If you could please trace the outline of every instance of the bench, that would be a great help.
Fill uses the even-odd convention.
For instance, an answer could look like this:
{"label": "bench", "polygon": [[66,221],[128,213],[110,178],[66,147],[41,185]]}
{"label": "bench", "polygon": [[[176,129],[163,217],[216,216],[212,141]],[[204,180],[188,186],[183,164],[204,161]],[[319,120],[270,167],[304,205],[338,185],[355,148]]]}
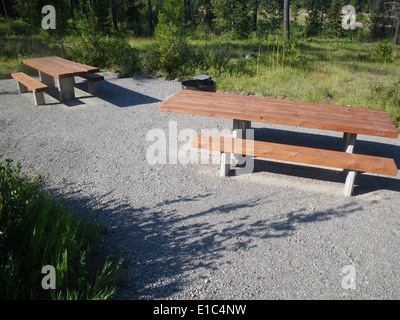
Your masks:
{"label": "bench", "polygon": [[35,101],[35,105],[41,105],[45,103],[44,98],[43,92],[47,90],[48,86],[37,80],[22,72],[17,72],[19,73],[12,73],[11,76],[17,81],[18,87],[20,93],[24,93],[28,91],[28,88],[33,91],[34,101]]}
{"label": "bench", "polygon": [[350,197],[353,192],[354,184],[357,172],[366,172],[392,176],[396,176],[398,169],[393,159],[380,157],[313,148],[260,141],[251,140],[250,147],[246,147],[246,141],[250,141],[243,139],[217,136],[203,135],[198,135],[191,140],[191,146],[196,148],[212,150],[221,152],[221,176],[227,176],[230,170],[231,158],[231,154],[240,154],[244,155],[284,161],[342,169],[348,171],[345,183],[344,191],[344,195]]}
{"label": "bench", "polygon": [[89,81],[88,82],[88,89],[89,93],[93,95],[97,94],[97,89],[96,82],[99,81],[104,80],[104,77],[100,75],[93,73],[87,73],[79,76]]}

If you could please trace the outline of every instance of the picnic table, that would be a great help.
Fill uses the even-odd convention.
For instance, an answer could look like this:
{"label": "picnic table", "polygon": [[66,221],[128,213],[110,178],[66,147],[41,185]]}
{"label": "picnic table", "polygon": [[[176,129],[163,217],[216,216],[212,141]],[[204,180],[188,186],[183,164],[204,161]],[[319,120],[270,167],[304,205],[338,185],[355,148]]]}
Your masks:
{"label": "picnic table", "polygon": [[[393,176],[397,176],[397,167],[393,159],[364,155],[354,154],[354,149],[356,138],[358,134],[392,138],[398,138],[398,130],[386,111],[319,103],[305,102],[283,99],[197,91],[183,90],[162,103],[160,107],[162,111],[233,119],[233,138],[199,135],[192,140],[192,147],[221,151],[221,175],[228,175],[230,162],[229,156],[233,154],[240,154],[299,163],[341,168],[348,171],[344,191],[345,196],[351,196],[353,191],[354,183],[357,172],[369,172]],[[248,150],[244,146],[246,138],[245,132],[251,125],[251,121],[317,129],[328,131],[343,132],[342,150],[337,151],[282,144],[277,144],[261,141],[252,141],[252,149]]]}
{"label": "picnic table", "polygon": [[49,88],[56,88],[55,80],[57,83],[57,88],[58,88],[61,101],[75,98],[74,85],[74,76],[79,76],[87,79],[92,82],[104,79],[103,77],[99,75],[92,76],[90,75],[100,71],[99,68],[86,65],[79,63],[55,56],[49,56],[45,57],[22,60],[24,64],[38,70],[40,79],[40,81]]}

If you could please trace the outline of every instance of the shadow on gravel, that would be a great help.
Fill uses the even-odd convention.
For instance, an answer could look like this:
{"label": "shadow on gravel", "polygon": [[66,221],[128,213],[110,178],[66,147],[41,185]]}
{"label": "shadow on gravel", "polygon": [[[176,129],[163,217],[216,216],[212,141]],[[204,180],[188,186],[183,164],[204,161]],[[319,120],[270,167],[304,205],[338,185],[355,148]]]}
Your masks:
{"label": "shadow on gravel", "polygon": [[[134,208],[118,200],[112,200],[83,198],[79,190],[65,195],[60,188],[63,200],[77,211],[103,221],[103,225],[107,226],[106,241],[106,250],[116,261],[120,256],[125,260],[120,275],[124,284],[116,299],[165,299],[178,292],[185,286],[190,286],[193,279],[201,280],[201,269],[216,270],[225,258],[230,257],[237,252],[263,246],[267,248],[271,247],[270,239],[289,236],[303,224],[322,222],[341,217],[363,210],[362,206],[353,202],[325,211],[315,211],[308,208],[302,208],[284,213],[265,212],[265,217],[258,219],[254,218],[254,209],[263,210],[262,206],[271,199],[252,199],[246,202],[228,203],[215,206],[209,204],[216,195],[210,193],[189,197],[181,197],[164,201],[147,207]],[[109,199],[111,195],[104,195]]]}
{"label": "shadow on gravel", "polygon": [[[139,93],[115,84],[105,80],[97,82],[97,88],[98,92],[97,97],[111,104],[113,104],[119,107],[130,107],[138,105],[149,104],[159,102],[161,102],[161,100]],[[76,87],[83,91],[87,92],[87,83],[83,82],[74,84]]]}

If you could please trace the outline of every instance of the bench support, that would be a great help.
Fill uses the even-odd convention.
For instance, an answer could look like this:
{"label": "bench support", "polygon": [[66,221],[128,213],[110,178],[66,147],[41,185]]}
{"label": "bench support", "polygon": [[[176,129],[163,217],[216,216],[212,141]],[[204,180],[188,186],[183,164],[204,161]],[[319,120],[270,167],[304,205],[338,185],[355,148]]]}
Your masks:
{"label": "bench support", "polygon": [[58,88],[61,101],[75,98],[74,85],[74,77],[66,77],[68,78],[63,78],[57,79]]}
{"label": "bench support", "polygon": [[355,180],[357,175],[357,172],[355,171],[349,171],[346,178],[345,185],[343,190],[343,194],[347,197],[351,197],[353,193]]}
{"label": "bench support", "polygon": [[220,172],[220,176],[228,176],[230,170],[231,160],[231,153],[226,152],[222,152],[221,155]]}
{"label": "bench support", "polygon": [[[349,133],[344,132],[343,136],[342,149],[345,153],[353,153],[355,145],[357,134]],[[344,195],[347,197],[351,197],[353,193],[355,180],[357,175],[357,171],[347,171],[347,174],[345,184],[343,191]]]}
{"label": "bench support", "polygon": [[19,93],[24,93],[28,92],[28,88],[24,85],[18,81],[17,82]]}
{"label": "bench support", "polygon": [[[44,96],[43,92],[33,92],[33,94],[35,105],[41,105],[45,104]],[[19,92],[20,93],[26,93],[28,92],[28,88],[24,85],[21,83],[17,81]]]}
{"label": "bench support", "polygon": [[88,83],[88,92],[93,95],[96,95],[97,93],[97,85],[95,81],[91,81],[89,80],[87,81]]}
{"label": "bench support", "polygon": [[[251,128],[251,121],[241,120],[233,119],[233,138],[246,139],[246,130]],[[233,154],[233,158],[236,160],[240,160],[241,159],[241,155],[235,154]]]}

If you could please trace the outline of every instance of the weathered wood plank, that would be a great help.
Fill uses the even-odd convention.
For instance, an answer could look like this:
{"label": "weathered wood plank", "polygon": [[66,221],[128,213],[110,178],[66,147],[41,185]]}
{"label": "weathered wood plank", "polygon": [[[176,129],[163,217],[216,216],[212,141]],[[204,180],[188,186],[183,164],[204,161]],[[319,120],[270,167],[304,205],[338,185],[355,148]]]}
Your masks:
{"label": "weathered wood plank", "polygon": [[191,145],[193,147],[212,150],[229,153],[234,153],[276,160],[280,160],[299,163],[356,171],[373,173],[392,176],[396,176],[398,169],[393,159],[359,154],[297,146],[266,142],[262,141],[254,141],[254,148],[250,148],[250,150],[246,150],[246,140],[227,137],[212,136],[206,135],[198,135],[192,140]]}

